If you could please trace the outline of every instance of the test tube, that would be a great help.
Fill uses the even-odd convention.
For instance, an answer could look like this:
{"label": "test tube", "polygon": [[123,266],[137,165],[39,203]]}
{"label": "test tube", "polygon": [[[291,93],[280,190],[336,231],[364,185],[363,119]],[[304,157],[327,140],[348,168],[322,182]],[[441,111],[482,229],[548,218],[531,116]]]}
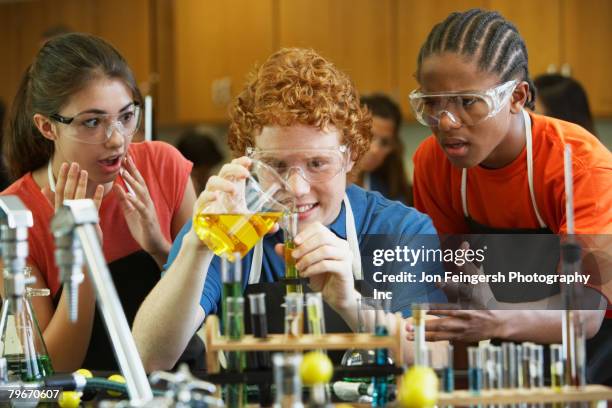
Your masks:
{"label": "test tube", "polygon": [[[221,316],[225,317],[227,313],[226,305],[228,297],[242,297],[242,269],[240,252],[236,252],[231,255],[235,261],[231,262],[223,256],[221,260],[222,272],[222,289]],[[224,324],[224,331],[225,335],[229,335],[227,330],[228,326],[227,321]]]}
{"label": "test tube", "polygon": [[527,342],[523,342],[521,348],[521,356],[520,360],[521,364],[522,382],[523,388],[534,388],[534,378],[532,374],[535,373],[535,369],[531,368],[532,349],[533,343]]}
{"label": "test tube", "polygon": [[516,367],[516,348],[514,343],[506,342],[501,344],[502,360],[502,383],[504,388],[510,389],[518,387],[518,381]]}
{"label": "test tube", "polygon": [[443,375],[442,376],[442,382],[443,392],[454,392],[454,349],[453,345],[449,343],[447,347],[447,360],[445,365],[442,370]]}
{"label": "test tube", "polygon": [[482,350],[477,347],[468,347],[468,383],[470,392],[475,395],[479,395],[482,388]]}
{"label": "test tube", "polygon": [[[251,316],[251,322],[253,330],[253,337],[262,339],[268,337],[268,331],[266,314],[265,293],[260,293],[256,294],[250,294],[249,297]],[[252,353],[253,369],[270,369],[272,365],[270,353],[266,351]],[[269,383],[259,384],[260,400],[261,406],[268,406],[272,405],[272,397],[271,386]]]}
{"label": "test tube", "polygon": [[[387,325],[386,312],[388,306],[388,302],[384,302],[380,300],[376,300],[374,304],[375,322],[375,327],[374,334],[377,336],[385,336],[389,333]],[[387,383],[387,378],[383,376],[384,377],[373,377],[372,381],[373,385],[372,407],[384,407],[387,403],[388,396]],[[384,348],[375,350],[376,361],[376,365],[386,365],[388,360],[388,350]]]}
{"label": "test tube", "polygon": [[484,362],[483,379],[483,388],[489,390],[501,388],[502,366],[502,355],[500,347],[494,346],[487,346],[482,349]]}
{"label": "test tube", "polygon": [[425,339],[425,326],[424,321],[427,308],[423,305],[419,304],[412,304],[412,314],[414,330],[414,364],[418,366],[429,366],[428,357]]}
{"label": "test tube", "polygon": [[273,367],[273,372],[276,391],[276,401],[274,405],[275,408],[303,408],[303,404],[301,399],[302,395],[302,387],[300,375],[300,367],[302,359],[302,354],[286,354],[276,353],[272,355]]}
{"label": "test tube", "polygon": [[306,301],[308,324],[308,329],[310,333],[316,336],[321,336],[325,334],[325,323],[323,305],[322,296],[320,292],[313,293],[306,293]]}
{"label": "test tube", "polygon": [[303,293],[288,293],[285,297],[285,334],[289,337],[300,337],[303,333]]}
{"label": "test tube", "polygon": [[532,346],[532,370],[534,371],[532,375],[533,381],[533,386],[540,388],[544,387],[544,350],[543,346],[538,344]]}
{"label": "test tube", "polygon": [[551,386],[553,390],[560,392],[565,384],[564,367],[563,352],[562,345],[558,344],[554,344],[550,346],[550,362],[551,382]]}
{"label": "test tube", "polygon": [[[284,215],[284,226],[285,240],[284,247],[285,269],[285,278],[288,279],[295,280],[299,279],[299,274],[295,265],[295,259],[291,254],[292,250],[295,249],[295,244],[294,239],[298,232],[298,214],[293,212]],[[302,293],[303,289],[301,284],[294,283],[286,284],[286,293]]]}
{"label": "test tube", "polygon": [[[243,316],[244,310],[244,297],[230,297],[226,298],[227,315],[226,319],[228,336],[229,340],[239,340],[243,338],[244,334],[244,320]],[[229,384],[226,388],[226,398],[228,406],[233,407],[243,407],[246,401],[243,384]],[[227,363],[229,371],[236,372],[242,372],[245,365],[244,362],[245,353],[237,351],[232,351],[228,353],[228,359]]]}

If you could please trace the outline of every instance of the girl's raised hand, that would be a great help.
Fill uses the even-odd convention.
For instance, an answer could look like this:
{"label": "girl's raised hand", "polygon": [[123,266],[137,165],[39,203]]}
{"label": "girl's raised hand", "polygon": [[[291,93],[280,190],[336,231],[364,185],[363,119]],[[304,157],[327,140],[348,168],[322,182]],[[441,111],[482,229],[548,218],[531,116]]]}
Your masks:
{"label": "girl's raised hand", "polygon": [[164,237],[161,231],[155,207],[152,201],[145,181],[135,165],[131,157],[127,156],[123,168],[122,166],[121,174],[126,184],[130,186],[133,192],[126,192],[122,186],[115,184],[113,188],[119,197],[125,218],[128,226],[133,237],[145,251],[155,258],[156,261],[160,266],[164,264],[171,245]]}

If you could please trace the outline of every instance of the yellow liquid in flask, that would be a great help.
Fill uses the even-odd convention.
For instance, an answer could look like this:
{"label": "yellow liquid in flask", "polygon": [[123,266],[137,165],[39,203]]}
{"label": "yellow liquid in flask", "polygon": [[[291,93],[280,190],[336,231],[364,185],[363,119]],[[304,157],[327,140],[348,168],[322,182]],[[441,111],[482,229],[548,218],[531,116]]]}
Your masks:
{"label": "yellow liquid in flask", "polygon": [[234,262],[233,252],[239,252],[243,258],[259,240],[271,229],[281,216],[283,212],[260,212],[262,213],[244,214],[219,214],[201,213],[196,216],[193,223],[196,234],[217,256],[226,256],[228,260]]}

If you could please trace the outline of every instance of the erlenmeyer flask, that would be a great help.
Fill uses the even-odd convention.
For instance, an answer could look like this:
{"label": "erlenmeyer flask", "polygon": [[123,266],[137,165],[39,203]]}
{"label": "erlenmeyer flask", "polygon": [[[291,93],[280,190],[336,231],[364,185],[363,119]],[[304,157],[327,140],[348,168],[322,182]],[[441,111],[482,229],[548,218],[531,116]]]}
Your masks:
{"label": "erlenmeyer flask", "polygon": [[195,217],[193,222],[195,231],[198,236],[216,255],[225,257],[233,262],[234,258],[233,254],[238,252],[243,258],[251,249],[279,220],[283,214],[293,209],[293,197],[287,184],[274,169],[259,161],[252,160],[250,175],[245,181],[236,183],[238,191],[232,195],[219,191],[217,199],[202,209]]}
{"label": "erlenmeyer flask", "polygon": [[[33,311],[30,299],[33,296],[49,296],[49,289],[33,289],[28,287],[24,296],[16,298],[6,295],[2,305],[2,313],[0,319],[0,358],[6,358],[7,364],[9,381],[38,381],[54,373],[52,366],[41,331]],[[29,274],[27,267],[25,274]]]}

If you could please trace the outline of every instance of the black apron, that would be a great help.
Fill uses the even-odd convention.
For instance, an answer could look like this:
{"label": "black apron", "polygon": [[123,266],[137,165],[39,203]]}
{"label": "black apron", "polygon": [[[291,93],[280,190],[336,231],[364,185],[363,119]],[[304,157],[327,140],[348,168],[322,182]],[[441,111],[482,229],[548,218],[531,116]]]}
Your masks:
{"label": "black apron", "polygon": [[[253,257],[249,274],[249,282],[244,292],[245,302],[245,331],[250,334],[252,330],[250,320],[250,305],[248,299],[248,294],[261,293],[266,293],[266,310],[268,329],[268,333],[284,333],[284,310],[280,307],[284,302],[284,297],[286,293],[285,285],[281,282],[260,282],[263,248],[260,241],[253,250]],[[345,220],[347,240],[350,248],[354,255],[352,268],[356,287],[360,291],[363,274],[361,266],[360,252],[353,213],[348,198],[345,194],[343,201],[345,208]],[[352,331],[345,321],[327,303],[323,302],[326,333],[343,333]],[[329,350],[328,354],[334,363],[339,364],[342,358],[343,351],[333,351]],[[303,285],[305,293],[310,292],[308,284]],[[304,319],[304,324],[308,320]]]}
{"label": "black apron", "polygon": [[[531,144],[532,140],[530,119],[527,113],[523,111],[526,136],[529,186],[532,199],[532,205],[541,228],[497,228],[478,223],[470,217],[467,207],[467,171],[463,168],[462,181],[462,202],[466,223],[471,234],[496,234],[500,235],[527,234],[548,234],[552,239],[535,240],[530,240],[530,248],[527,252],[522,248],[513,248],[519,250],[519,253],[513,255],[506,252],[511,248],[504,248],[504,256],[517,257],[532,265],[536,265],[540,273],[556,274],[557,268],[559,264],[561,247],[559,238],[553,239],[552,238],[553,233],[544,223],[539,213],[533,189],[532,167],[533,165]],[[587,340],[587,369],[586,375],[588,383],[592,383],[612,385],[612,341],[610,341],[612,333],[612,319],[604,319],[599,332],[592,338]],[[547,289],[536,284],[533,291],[524,291],[529,293],[524,299],[518,299],[513,296],[515,301],[537,301],[560,292],[560,285],[545,285],[554,287],[547,296]],[[548,345],[544,345],[544,365],[549,367],[550,354]],[[487,264],[485,260],[484,269],[486,274],[487,269],[496,271],[498,269]],[[488,252],[485,259],[495,260],[495,254]],[[499,301],[506,301],[508,299],[498,298],[494,289],[496,284],[491,284],[491,288]],[[492,339],[492,343],[497,344],[501,343],[502,339]],[[528,259],[525,254],[529,253],[536,259]]]}
{"label": "black apron", "polygon": [[[129,326],[131,327],[137,311],[146,297],[159,280],[160,276],[160,269],[154,259],[145,250],[140,250],[127,256],[114,261],[108,265],[115,287]],[[116,360],[108,334],[99,309],[96,305],[91,337],[87,352],[82,367],[92,370],[103,371],[119,371],[119,366]],[[179,362],[186,361],[192,369],[202,369],[204,364],[203,359],[204,348],[203,343],[198,337],[194,335]],[[57,307],[62,291],[61,286],[54,299],[55,306]]]}

